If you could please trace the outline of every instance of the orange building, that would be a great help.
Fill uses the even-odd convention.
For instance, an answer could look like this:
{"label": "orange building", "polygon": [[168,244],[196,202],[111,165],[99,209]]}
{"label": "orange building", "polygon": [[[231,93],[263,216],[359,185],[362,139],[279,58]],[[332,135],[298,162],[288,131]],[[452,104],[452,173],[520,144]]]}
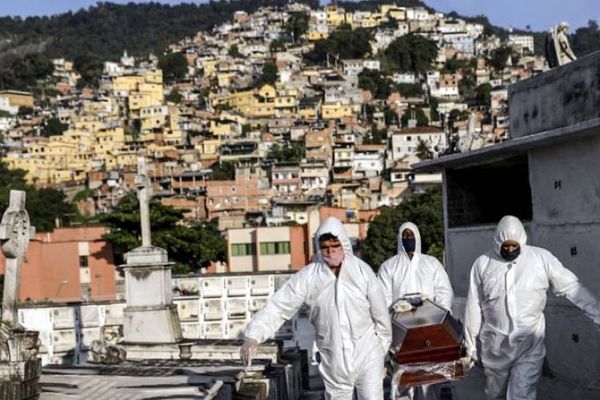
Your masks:
{"label": "orange building", "polygon": [[[78,227],[76,228],[59,228],[51,232],[37,233],[34,239],[30,241],[25,260],[21,270],[20,301],[55,301],[59,302],[80,301],[85,299],[94,300],[116,300],[117,273],[114,265],[112,247],[110,243],[102,239],[102,235],[108,231],[106,227]],[[4,274],[5,259],[0,252],[0,273]]]}

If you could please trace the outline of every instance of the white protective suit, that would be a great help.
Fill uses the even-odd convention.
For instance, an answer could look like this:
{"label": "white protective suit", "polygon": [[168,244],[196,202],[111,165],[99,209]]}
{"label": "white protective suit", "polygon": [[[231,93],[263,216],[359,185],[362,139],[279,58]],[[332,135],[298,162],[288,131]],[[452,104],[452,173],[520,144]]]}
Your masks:
{"label": "white protective suit", "polygon": [[[310,319],[316,330],[316,345],[320,355],[319,369],[323,377],[328,398],[338,400],[351,400],[355,388],[358,400],[383,400],[384,358],[391,341],[391,323],[380,284],[370,266],[353,255],[350,241],[340,221],[335,218],[328,218],[321,225],[315,234],[315,261],[297,272],[280,290],[275,293],[264,308],[254,316],[245,331],[246,338],[262,342],[273,336],[284,321],[292,317],[303,304],[310,306]],[[318,238],[326,232],[336,236],[342,244],[345,255],[338,279],[322,259]]]}
{"label": "white protective suit", "polygon": [[[417,226],[413,223],[408,222],[401,225],[398,231],[398,254],[385,261],[379,269],[378,276],[384,288],[384,293],[388,307],[399,298],[411,293],[420,293],[446,309],[451,310],[453,299],[453,291],[445,269],[438,260],[434,257],[421,253],[421,237]],[[416,245],[412,260],[410,259],[402,244],[402,231],[409,229],[414,233]]]}
{"label": "white protective suit", "polygon": [[[438,260],[434,257],[421,253],[421,236],[418,228],[414,223],[406,222],[399,227],[398,234],[398,254],[385,261],[381,266],[378,273],[378,277],[384,288],[386,303],[389,307],[398,299],[412,293],[420,293],[446,309],[451,310],[453,299],[453,291],[445,269]],[[438,398],[438,385],[423,385],[399,391],[402,398],[408,398],[414,400],[432,400]],[[412,260],[410,259],[402,244],[402,232],[409,228],[415,235],[415,249]]]}
{"label": "white protective suit", "polygon": [[[540,376],[545,352],[545,321],[543,312],[549,287],[558,296],[564,296],[588,315],[596,324],[600,324],[600,306],[596,298],[580,284],[576,276],[547,250],[525,244],[527,237],[523,226],[517,217],[505,216],[499,223],[494,236],[493,250],[477,258],[472,268],[465,314],[465,341],[468,354],[476,360],[476,337],[481,338],[481,358],[486,379],[485,390],[488,399],[535,400],[537,382]],[[520,246],[520,255],[510,263],[500,256],[501,245],[507,240],[516,240]]]}

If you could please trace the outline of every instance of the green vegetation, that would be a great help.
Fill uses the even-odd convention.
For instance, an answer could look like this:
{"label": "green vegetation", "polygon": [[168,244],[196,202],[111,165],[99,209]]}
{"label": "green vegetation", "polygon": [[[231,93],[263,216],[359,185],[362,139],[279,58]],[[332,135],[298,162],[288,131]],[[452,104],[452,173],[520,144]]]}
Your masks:
{"label": "green vegetation", "polygon": [[375,70],[364,69],[358,76],[359,79],[358,84],[359,88],[365,90],[369,90],[373,96],[377,99],[386,99],[391,93],[391,88],[390,83],[388,79],[382,76],[380,72]]}
{"label": "green vegetation", "polygon": [[404,97],[415,97],[424,95],[424,91],[422,85],[419,83],[412,84],[404,83],[396,84],[394,88]]}
{"label": "green vegetation", "polygon": [[186,75],[188,66],[187,61],[184,55],[180,52],[175,52],[162,55],[159,59],[158,66],[163,72],[163,79],[168,82],[177,80],[182,78]]}
{"label": "green vegetation", "polygon": [[309,18],[309,14],[302,12],[291,13],[291,16],[286,23],[285,28],[287,32],[291,35],[294,42],[298,41],[302,35],[306,33],[308,29]]}
{"label": "green vegetation", "polygon": [[98,87],[98,81],[102,74],[104,66],[104,61],[96,54],[86,52],[76,56],[74,59],[74,68],[80,73],[81,77],[77,84],[79,88],[87,86]]}
{"label": "green vegetation", "polygon": [[55,226],[56,220],[62,225],[68,225],[71,217],[75,214],[74,206],[66,202],[65,194],[60,191],[52,188],[37,189],[31,185],[28,185],[25,180],[26,171],[22,170],[10,170],[4,162],[0,161],[0,212],[3,212],[8,207],[9,201],[10,190],[24,190],[26,193],[26,208],[28,212],[32,226],[34,226],[38,232],[51,231]]}
{"label": "green vegetation", "polygon": [[394,40],[385,50],[382,57],[382,63],[389,72],[413,72],[419,74],[425,73],[430,67],[433,61],[437,56],[438,50],[435,42],[420,35],[410,33]]}
{"label": "green vegetation", "polygon": [[278,69],[276,64],[272,61],[267,61],[263,66],[261,75],[256,84],[259,88],[265,84],[274,85],[278,78]]}
{"label": "green vegetation", "polygon": [[570,38],[572,49],[576,56],[580,57],[598,50],[600,50],[600,30],[596,20],[589,20],[587,27],[578,28]]}
{"label": "green vegetation", "polygon": [[403,115],[401,119],[401,123],[402,127],[407,127],[409,119],[413,118],[417,120],[416,125],[418,127],[424,127],[429,126],[429,120],[425,114],[425,112],[420,108],[411,108],[406,110]]}
{"label": "green vegetation", "polygon": [[[211,223],[194,224],[188,227],[180,225],[184,211],[163,205],[159,201],[155,200],[150,203],[150,218],[153,244],[168,251],[170,260],[175,262],[173,273],[184,273],[195,272],[200,268],[208,265],[211,261],[225,259],[226,243],[215,225]],[[132,192],[122,198],[111,214],[104,214],[100,216],[100,221],[109,227],[109,233],[102,238],[111,242],[116,256],[120,259],[127,252],[141,245],[141,235],[139,205],[136,194]]]}
{"label": "green vegetation", "polygon": [[68,124],[61,123],[58,118],[52,117],[47,120],[43,126],[41,131],[41,135],[45,137],[61,135],[64,131],[68,129]]}
{"label": "green vegetation", "polygon": [[422,240],[422,251],[439,259],[443,260],[444,244],[444,233],[441,188],[434,188],[421,193],[413,194],[397,206],[392,208],[384,208],[381,213],[369,225],[367,237],[361,248],[364,260],[376,271],[384,261],[397,253],[397,236],[398,230],[402,223],[409,221],[415,223],[419,228]]}
{"label": "green vegetation", "polygon": [[220,181],[225,180],[231,180],[235,179],[235,163],[232,161],[222,161],[224,162],[217,163],[212,166],[212,172],[210,178],[212,180],[216,180]]}
{"label": "green vegetation", "polygon": [[177,88],[174,88],[169,94],[165,95],[165,100],[166,102],[170,102],[178,104],[182,101],[183,97]]}
{"label": "green vegetation", "polygon": [[367,30],[362,28],[352,29],[349,25],[345,24],[339,27],[326,39],[317,41],[313,50],[304,55],[306,61],[315,64],[322,64],[326,62],[328,53],[332,62],[335,58],[342,59],[360,59],[370,54],[371,50],[370,40],[372,39],[372,34]]}
{"label": "green vegetation", "polygon": [[243,56],[239,51],[238,45],[234,44],[232,45],[231,45],[228,51],[228,55],[234,58],[243,58]]}
{"label": "green vegetation", "polygon": [[270,147],[268,152],[265,158],[274,160],[278,162],[299,162],[304,156],[305,149],[303,142],[288,142],[284,144],[275,143]]}
{"label": "green vegetation", "polygon": [[269,46],[269,51],[272,53],[278,52],[285,51],[286,47],[285,48],[285,44],[282,40],[276,39],[272,41],[271,42]]}
{"label": "green vegetation", "polygon": [[7,69],[0,69],[0,89],[8,89],[29,90],[31,86],[35,86],[38,81],[53,73],[54,67],[50,59],[43,55],[39,54],[28,54],[23,59],[14,59]]}

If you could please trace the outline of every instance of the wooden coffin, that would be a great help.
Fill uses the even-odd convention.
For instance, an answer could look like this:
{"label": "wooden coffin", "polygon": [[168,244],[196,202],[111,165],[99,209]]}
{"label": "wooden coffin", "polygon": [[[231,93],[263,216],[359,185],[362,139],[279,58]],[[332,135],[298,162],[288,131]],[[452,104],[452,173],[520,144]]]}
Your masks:
{"label": "wooden coffin", "polygon": [[[461,379],[464,375],[462,365],[458,360],[461,356],[463,337],[463,330],[461,324],[450,315],[446,310],[429,300],[425,300],[422,304],[416,307],[413,311],[394,313],[392,319],[393,340],[391,349],[394,362],[401,368],[405,368],[409,371],[402,374],[400,384],[404,386],[419,385],[427,383],[434,383],[454,379]],[[433,366],[437,365],[444,366],[444,375],[436,374],[425,369],[419,371],[418,364]]]}

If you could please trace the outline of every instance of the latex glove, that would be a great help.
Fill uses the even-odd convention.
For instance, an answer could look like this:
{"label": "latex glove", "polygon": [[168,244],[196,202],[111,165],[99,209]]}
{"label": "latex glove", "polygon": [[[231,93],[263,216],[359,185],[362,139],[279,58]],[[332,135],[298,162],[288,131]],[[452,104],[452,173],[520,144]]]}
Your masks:
{"label": "latex glove", "polygon": [[465,375],[472,369],[475,364],[475,360],[471,357],[470,356],[466,356],[459,359],[460,363],[461,362],[463,369]]}
{"label": "latex glove", "polygon": [[399,312],[399,313],[411,311],[414,309],[413,305],[408,302],[409,301],[402,300],[398,300],[393,304],[392,308],[394,312]]}
{"label": "latex glove", "polygon": [[252,358],[254,358],[257,352],[258,343],[255,339],[247,338],[244,341],[242,346],[240,350],[240,356],[242,361],[244,365],[250,366],[251,364]]}

